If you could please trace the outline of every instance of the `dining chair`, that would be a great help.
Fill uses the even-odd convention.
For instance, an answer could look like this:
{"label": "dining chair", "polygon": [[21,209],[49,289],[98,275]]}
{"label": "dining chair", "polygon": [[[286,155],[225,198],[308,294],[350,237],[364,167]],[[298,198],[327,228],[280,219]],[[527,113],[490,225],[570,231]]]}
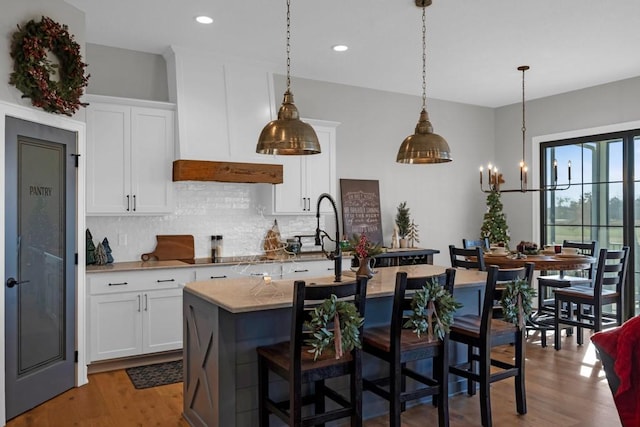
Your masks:
{"label": "dining chair", "polygon": [[467,239],[463,238],[462,241],[462,247],[466,249],[471,249],[476,247],[480,247],[484,250],[482,251],[486,251],[490,250],[490,243],[489,238],[477,239]]}
{"label": "dining chair", "polygon": [[[424,333],[419,337],[410,329],[402,328],[412,310],[411,303],[415,291],[421,289],[430,277],[416,277],[408,278],[406,272],[397,272],[390,325],[365,329],[363,343],[363,350],[389,365],[388,376],[374,379],[363,378],[364,388],[389,401],[389,426],[394,427],[401,427],[401,413],[405,408],[407,402],[433,395],[433,403],[438,406],[439,427],[449,426],[448,403],[448,395],[449,337],[447,333],[442,340],[429,341]],[[433,276],[444,288],[452,294],[456,269],[449,268],[444,274]],[[407,366],[411,362],[417,362],[424,359],[432,359],[432,372],[430,376],[421,371],[417,365]],[[407,391],[407,377],[417,386]]]}
{"label": "dining chair", "polygon": [[451,267],[455,268],[476,269],[481,271],[485,271],[485,265],[483,252],[480,247],[468,248],[470,249],[456,247],[453,245],[449,245],[449,250],[451,263]]}
{"label": "dining chair", "polygon": [[[526,403],[525,380],[525,361],[524,330],[509,322],[492,318],[495,291],[497,282],[500,276],[498,267],[493,265],[488,267],[488,272],[480,316],[469,314],[455,317],[450,334],[450,341],[467,345],[467,359],[464,363],[454,365],[449,368],[450,373],[467,379],[467,392],[470,396],[476,394],[476,382],[479,385],[481,420],[483,426],[488,427],[492,425],[490,390],[491,383],[515,376],[515,385],[516,407],[518,413],[523,414],[527,413]],[[496,347],[511,344],[515,353],[514,362],[506,362],[491,358],[491,350]],[[534,266],[531,262],[526,267],[522,267],[522,273],[530,281],[533,274]]]}
{"label": "dining chair", "polygon": [[[590,285],[593,279],[595,263],[591,265],[587,270],[559,271],[558,274],[548,275],[543,274],[538,277],[538,314],[544,314],[545,312],[553,316],[554,312],[553,305],[553,298],[548,297],[548,288],[564,288],[579,285]],[[577,248],[580,254],[593,257],[597,254],[597,241],[585,242],[579,242],[564,240],[562,248]]]}
{"label": "dining chair", "polygon": [[498,276],[494,293],[494,297],[493,318],[503,318],[503,310],[500,301],[502,297],[502,294],[507,284],[516,280],[525,280],[530,286],[532,282],[535,264],[530,262],[525,264],[524,267],[510,268],[500,268],[498,272]]}
{"label": "dining chair", "polygon": [[[345,282],[334,285],[305,285],[305,281],[294,281],[294,288],[290,340],[272,345],[257,348],[258,360],[258,403],[260,427],[268,427],[270,414],[274,414],[290,426],[301,426],[322,425],[326,422],[350,416],[352,426],[362,426],[362,351],[357,347],[337,359],[334,352],[324,351],[315,361],[311,347],[304,342],[310,338],[311,331],[304,326],[305,321],[309,320],[311,311],[326,299],[334,295],[339,299],[353,302],[360,317],[364,317],[366,296],[367,278],[360,278],[354,282]],[[288,382],[288,395],[285,399],[276,401],[270,395],[269,372],[273,373]],[[346,376],[350,376],[349,387],[349,399],[325,383],[325,379]],[[325,404],[326,397],[336,404],[328,410]],[[340,327],[330,319],[327,327],[331,329]],[[313,410],[303,414],[303,406],[313,406]],[[358,329],[362,337],[363,326]],[[309,388],[303,388],[304,384],[309,384]]]}
{"label": "dining chair", "polygon": [[[625,246],[620,250],[601,249],[599,253],[593,287],[577,286],[555,289],[554,294],[555,298],[554,335],[555,350],[561,350],[561,325],[577,327],[577,345],[583,345],[583,328],[590,329],[597,332],[605,328],[622,325],[626,276],[628,262],[629,246]],[[615,312],[605,312],[602,307],[615,304]]]}

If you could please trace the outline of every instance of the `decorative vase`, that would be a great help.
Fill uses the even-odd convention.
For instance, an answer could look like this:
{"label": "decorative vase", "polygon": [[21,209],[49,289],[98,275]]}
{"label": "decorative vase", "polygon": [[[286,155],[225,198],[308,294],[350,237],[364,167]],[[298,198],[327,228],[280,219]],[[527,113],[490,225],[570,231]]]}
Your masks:
{"label": "decorative vase", "polygon": [[356,272],[356,277],[363,277],[372,278],[374,273],[372,269],[372,265],[375,261],[375,259],[370,257],[362,258],[359,257],[359,266]]}

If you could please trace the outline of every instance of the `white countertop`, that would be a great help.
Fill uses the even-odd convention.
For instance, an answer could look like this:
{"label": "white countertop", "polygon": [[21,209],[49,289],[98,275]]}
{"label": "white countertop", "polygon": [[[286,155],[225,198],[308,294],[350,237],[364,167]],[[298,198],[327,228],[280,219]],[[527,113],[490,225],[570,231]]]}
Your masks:
{"label": "white countertop", "polygon": [[[239,278],[215,279],[188,283],[185,288],[185,292],[191,293],[232,313],[239,313],[289,307],[292,305],[294,280],[272,280],[269,284],[260,277]],[[398,271],[405,271],[410,276],[429,276],[443,273],[448,267],[423,264],[406,266],[379,268],[373,278],[369,281],[367,289],[367,297],[380,297],[393,295],[395,286],[395,276]],[[486,281],[486,272],[479,272],[475,270],[457,269],[455,280],[455,288],[483,285]],[[313,278],[307,278],[305,282],[316,284],[333,284],[333,275]],[[344,271],[342,280],[354,280],[356,274],[352,272]]]}

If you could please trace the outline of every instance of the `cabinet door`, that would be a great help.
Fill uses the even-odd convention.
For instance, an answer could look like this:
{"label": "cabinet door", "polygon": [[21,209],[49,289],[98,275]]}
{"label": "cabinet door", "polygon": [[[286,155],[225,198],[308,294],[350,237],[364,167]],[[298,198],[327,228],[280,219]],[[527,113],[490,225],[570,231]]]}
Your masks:
{"label": "cabinet door", "polygon": [[133,107],[131,111],[131,213],[169,213],[173,211],[172,200],[172,164],[174,157],[174,111]]}
{"label": "cabinet door", "polygon": [[283,184],[273,185],[273,213],[284,214],[298,214],[310,211],[311,201],[307,200],[304,188],[305,181],[303,164],[304,159],[298,156],[274,156],[275,162],[283,164]]}
{"label": "cabinet door", "polygon": [[142,295],[138,293],[119,293],[117,294],[93,296],[90,299],[90,360],[94,361],[136,355],[140,354],[142,350],[142,318],[141,314],[142,304]]}
{"label": "cabinet door", "polygon": [[[318,137],[322,150],[319,155],[304,156],[303,160],[305,163],[305,191],[306,197],[310,199],[312,204],[311,211],[315,213],[318,197],[323,193],[327,193],[335,198],[339,197],[336,193],[335,150],[335,127],[327,126],[316,124],[312,121],[308,121],[314,128]],[[321,206],[321,212],[326,213],[333,213],[330,203],[323,202]]]}
{"label": "cabinet door", "polygon": [[143,336],[142,353],[148,353],[179,349],[182,348],[182,288],[165,290],[143,292],[142,297],[143,329]]}
{"label": "cabinet door", "polygon": [[127,197],[130,191],[130,172],[131,168],[129,151],[130,147],[130,108],[124,106],[96,103],[92,102],[87,108],[87,150],[86,173],[86,210],[87,214],[99,213],[104,214],[125,214],[127,206]]}
{"label": "cabinet door", "polygon": [[[338,123],[326,121],[302,119],[314,128],[317,134],[322,150],[320,154],[304,156],[273,156],[274,162],[283,164],[284,171],[282,184],[273,185],[272,191],[271,214],[315,214],[317,199],[323,193],[328,193],[336,198],[336,168],[335,164],[336,150],[336,136],[335,129]],[[323,203],[321,207],[321,213],[332,213],[333,211],[329,203]]]}

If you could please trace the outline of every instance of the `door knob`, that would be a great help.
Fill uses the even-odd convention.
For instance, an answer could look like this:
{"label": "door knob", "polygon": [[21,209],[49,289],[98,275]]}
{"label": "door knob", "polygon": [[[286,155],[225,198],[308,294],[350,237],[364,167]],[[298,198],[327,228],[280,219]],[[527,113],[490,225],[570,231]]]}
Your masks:
{"label": "door knob", "polygon": [[11,277],[7,280],[6,285],[8,288],[12,288],[17,285],[20,284],[27,283],[31,282],[29,280],[19,281],[18,281],[12,277]]}

